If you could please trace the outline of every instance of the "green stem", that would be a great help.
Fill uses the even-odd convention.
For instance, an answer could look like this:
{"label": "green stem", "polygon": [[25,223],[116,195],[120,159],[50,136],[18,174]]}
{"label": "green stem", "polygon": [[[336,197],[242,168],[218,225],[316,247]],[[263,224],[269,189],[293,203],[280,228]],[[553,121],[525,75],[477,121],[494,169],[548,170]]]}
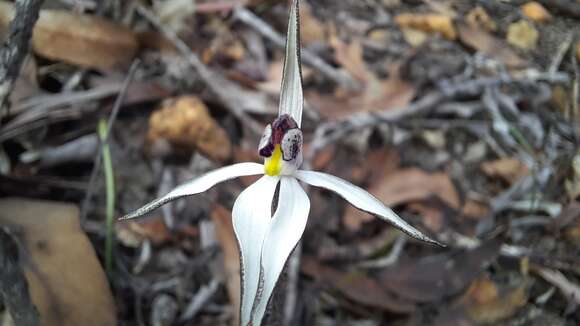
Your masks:
{"label": "green stem", "polygon": [[105,119],[100,119],[98,126],[98,132],[101,142],[101,146],[103,165],[106,183],[106,228],[105,251],[105,266],[107,274],[111,275],[112,269],[113,232],[114,217],[115,197],[115,191],[114,174],[109,145],[107,141],[108,136],[107,123]]}

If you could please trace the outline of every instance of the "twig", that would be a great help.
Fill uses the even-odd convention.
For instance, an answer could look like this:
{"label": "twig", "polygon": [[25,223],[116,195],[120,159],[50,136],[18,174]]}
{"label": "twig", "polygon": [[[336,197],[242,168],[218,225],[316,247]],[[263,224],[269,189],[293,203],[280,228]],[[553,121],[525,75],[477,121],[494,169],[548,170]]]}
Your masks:
{"label": "twig", "polygon": [[573,40],[573,36],[570,32],[566,37],[559,47],[558,50],[554,56],[548,70],[549,73],[556,73],[561,63]]}
{"label": "twig", "polygon": [[111,276],[112,270],[112,261],[113,239],[113,227],[114,219],[115,197],[116,194],[115,189],[114,175],[109,145],[107,138],[109,129],[105,120],[101,119],[98,126],[98,132],[101,143],[101,148],[105,178],[106,180],[106,226],[105,249],[105,265],[107,274]]}
{"label": "twig", "polygon": [[[131,66],[122,88],[117,97],[113,106],[112,112],[109,118],[107,126],[107,131],[103,141],[108,142],[112,127],[115,121],[121,106],[123,102],[130,84],[137,69],[140,64],[140,60],[135,60]],[[87,188],[87,192],[82,205],[80,219],[82,225],[86,219],[88,207],[94,189],[94,185],[97,176],[100,170],[102,152],[98,151],[93,164],[93,168],[91,174]]]}
{"label": "twig", "polygon": [[18,247],[13,238],[0,227],[0,292],[4,304],[8,309],[15,325],[30,326],[35,326],[39,325],[38,313],[35,308],[32,302],[29,294],[27,282],[24,276],[24,273],[19,264],[18,251]]}
{"label": "twig", "polygon": [[341,120],[328,122],[322,124],[316,129],[314,137],[306,156],[305,161],[311,160],[320,150],[329,144],[337,141],[348,133],[360,129],[375,126],[384,123],[397,121],[406,118],[424,113],[448,99],[467,94],[479,94],[486,88],[508,84],[528,84],[539,81],[554,82],[566,82],[568,78],[567,74],[559,73],[551,74],[528,71],[528,73],[516,76],[504,76],[479,78],[467,81],[460,82],[443,87],[437,91],[433,91],[407,106],[380,112],[363,112],[354,114]]}
{"label": "twig", "polygon": [[215,294],[219,287],[219,281],[213,278],[209,285],[201,287],[200,289],[192,299],[181,316],[180,317],[180,321],[185,321],[193,319],[210,298]]}
{"label": "twig", "polygon": [[546,281],[552,284],[557,287],[568,300],[576,303],[574,304],[580,305],[580,286],[571,282],[559,271],[546,268],[542,267],[536,267],[532,269],[534,270]]}
{"label": "twig", "polygon": [[394,244],[389,254],[384,257],[374,260],[367,261],[360,264],[361,267],[372,268],[383,268],[395,264],[398,260],[402,252],[407,240],[406,236],[401,235],[397,239]]}
{"label": "twig", "polygon": [[[303,48],[301,55],[302,61],[306,64],[317,70],[326,77],[345,89],[352,90],[359,90],[361,87],[360,83],[344,72],[336,69],[311,52]],[[275,45],[280,48],[284,49],[286,42],[285,38],[260,18],[244,7],[239,7],[234,10],[234,17],[240,21],[253,28],[263,36],[271,41]]]}
{"label": "twig", "polygon": [[136,8],[138,13],[158,29],[177,49],[201,79],[218,99],[232,114],[253,131],[256,135],[260,135],[263,130],[262,126],[253,120],[244,112],[248,109],[246,103],[253,103],[250,105],[264,105],[267,100],[255,100],[262,94],[248,92],[242,89],[236,84],[230,81],[218,74],[208,68],[177,34],[164,26],[154,14],[143,6],[139,5]]}
{"label": "twig", "polygon": [[38,18],[40,7],[43,1],[41,0],[23,0],[16,1],[14,17],[10,23],[8,39],[0,50],[0,111],[5,106],[8,96],[12,90],[14,82],[18,76],[23,62],[27,54],[32,33],[35,24]]}

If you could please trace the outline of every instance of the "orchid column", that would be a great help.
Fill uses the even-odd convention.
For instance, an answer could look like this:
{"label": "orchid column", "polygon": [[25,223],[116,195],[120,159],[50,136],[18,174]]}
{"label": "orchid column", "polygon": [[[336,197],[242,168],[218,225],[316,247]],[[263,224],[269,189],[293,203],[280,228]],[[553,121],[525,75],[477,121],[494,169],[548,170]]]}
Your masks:
{"label": "orchid column", "polygon": [[[218,169],[205,174],[178,187],[166,195],[123,217],[125,219],[141,216],[172,200],[200,193],[223,181],[242,176],[253,175],[263,175],[260,179],[243,191],[235,201],[232,212],[234,229],[240,250],[242,295],[241,304],[241,326],[260,325],[275,286],[289,256],[302,236],[306,225],[311,203],[298,181],[335,192],[359,209],[377,216],[412,237],[430,243],[439,244],[410,225],[372,195],[363,189],[335,176],[319,172],[299,170],[302,163],[302,132],[300,128],[303,106],[303,98],[300,61],[299,18],[299,0],[294,0],[290,13],[288,28],[285,61],[278,117],[266,127],[259,144],[259,154],[265,159],[263,164],[250,162],[236,164]],[[280,187],[276,211],[272,215],[272,203],[278,183]]]}

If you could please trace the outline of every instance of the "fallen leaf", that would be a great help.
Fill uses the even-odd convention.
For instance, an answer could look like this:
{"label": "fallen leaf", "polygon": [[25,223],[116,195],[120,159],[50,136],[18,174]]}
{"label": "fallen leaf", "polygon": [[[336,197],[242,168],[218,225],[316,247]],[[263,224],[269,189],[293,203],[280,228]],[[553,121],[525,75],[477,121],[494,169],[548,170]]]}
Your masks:
{"label": "fallen leaf", "polygon": [[301,3],[300,13],[301,27],[300,25],[301,33],[301,42],[306,46],[307,46],[313,43],[323,41],[325,37],[325,30],[324,26],[312,13],[312,7],[306,2]]}
{"label": "fallen leaf", "polygon": [[464,304],[467,315],[475,322],[489,324],[494,324],[500,321],[508,318],[512,316],[527,303],[527,292],[525,282],[516,288],[503,291],[500,291],[494,283],[487,278],[483,277],[475,281],[467,292]]}
{"label": "fallen leaf", "polygon": [[521,6],[521,10],[523,15],[531,20],[535,22],[541,23],[549,21],[552,17],[548,11],[539,3],[535,1],[531,1]]}
{"label": "fallen leaf", "polygon": [[395,22],[402,28],[414,28],[429,33],[438,33],[450,40],[456,40],[457,35],[451,16],[436,14],[414,14],[406,13],[395,16]]}
{"label": "fallen leaf", "polygon": [[151,115],[149,122],[148,140],[152,143],[159,139],[165,139],[175,146],[190,150],[197,149],[210,158],[219,161],[224,161],[230,158],[231,154],[231,145],[226,132],[210,115],[206,106],[201,100],[194,96],[184,96],[164,101],[159,109]]}
{"label": "fallen leaf", "polygon": [[[395,206],[406,203],[424,200],[432,197],[437,197],[450,207],[456,209],[460,209],[460,202],[459,197],[448,175],[444,173],[433,173],[431,174],[416,168],[408,168],[395,171],[378,180],[370,186],[369,191],[388,206]],[[344,220],[348,220],[350,225],[357,225],[356,220],[361,223],[372,220],[372,216],[368,214],[349,206],[346,210]]]}
{"label": "fallen leaf", "polygon": [[240,265],[238,245],[233,229],[231,214],[227,209],[219,205],[214,205],[211,214],[211,218],[214,223],[217,237],[224,254],[224,271],[226,284],[230,301],[234,309],[235,315],[233,324],[237,326],[239,318],[239,310],[235,308],[240,306]]}
{"label": "fallen leaf", "polygon": [[469,12],[466,17],[466,22],[473,28],[482,28],[489,32],[495,32],[497,29],[497,25],[485,10],[482,6],[477,6]]}
{"label": "fallen leaf", "polygon": [[501,40],[498,39],[482,29],[478,28],[474,28],[466,24],[459,24],[458,27],[459,38],[462,43],[473,49],[504,63],[506,66],[514,68],[525,66],[526,62],[522,59]]}
{"label": "fallen leaf", "polygon": [[414,47],[417,47],[423,44],[427,39],[427,34],[423,31],[413,28],[402,28],[403,37],[408,44]]}
{"label": "fallen leaf", "polygon": [[[40,11],[39,18],[33,31],[32,44],[33,50],[39,55],[55,61],[62,61],[84,67],[106,69],[128,64],[133,58],[137,52],[138,44],[135,34],[129,29],[100,17],[89,15],[84,15],[61,10],[44,9]],[[14,14],[13,4],[2,1],[0,5],[0,22],[1,26],[7,26]]]}
{"label": "fallen leaf", "polygon": [[127,221],[123,223],[119,223],[115,224],[115,231],[120,242],[126,246],[135,248],[139,247],[144,240],[148,240],[155,245],[159,245],[164,243],[171,239],[171,234],[162,218],[158,217],[159,218],[154,218],[135,221]]}
{"label": "fallen leaf", "polygon": [[516,158],[503,158],[495,160],[482,163],[481,166],[482,171],[489,177],[498,177],[510,184],[513,184],[523,177],[529,175],[530,172],[528,167],[522,162]]}
{"label": "fallen leaf", "polygon": [[400,313],[409,313],[416,310],[416,305],[411,301],[390,294],[374,279],[361,273],[351,272],[345,272],[320,264],[314,258],[306,257],[302,261],[301,267],[302,272],[315,279],[319,282],[336,289],[349,299],[367,306],[382,309],[388,311]]}
{"label": "fallen leaf", "polygon": [[380,272],[379,277],[383,286],[399,296],[406,299],[418,302],[435,302],[458,293],[467,287],[498,255],[501,243],[494,241],[489,242],[471,250],[464,250],[427,257],[417,260],[400,261],[397,265],[386,268]]}
{"label": "fallen leaf", "polygon": [[360,40],[354,39],[347,43],[343,42],[334,32],[330,38],[329,43],[335,52],[335,60],[343,67],[355,78],[364,83],[375,75],[367,69],[366,64],[363,58],[363,48]]}
{"label": "fallen leaf", "polygon": [[115,307],[106,277],[89,240],[80,228],[78,207],[70,204],[14,198],[0,199],[0,225],[14,229],[14,233],[17,234],[26,256],[25,274],[32,299],[39,312],[42,325],[52,326],[101,325],[116,325]]}
{"label": "fallen leaf", "polygon": [[357,112],[371,112],[384,111],[407,106],[416,95],[417,89],[413,84],[402,79],[400,75],[400,66],[394,63],[390,68],[389,78],[384,81],[373,76],[368,78],[362,93],[356,94],[345,93],[341,94],[327,95],[321,95],[320,92],[309,92],[307,95],[309,102],[318,108],[321,115],[330,120],[336,120]]}
{"label": "fallen leaf", "polygon": [[508,26],[507,37],[507,42],[512,45],[524,50],[535,49],[539,38],[539,32],[535,29],[533,25],[528,22],[524,20],[520,20],[520,21],[513,23]]}

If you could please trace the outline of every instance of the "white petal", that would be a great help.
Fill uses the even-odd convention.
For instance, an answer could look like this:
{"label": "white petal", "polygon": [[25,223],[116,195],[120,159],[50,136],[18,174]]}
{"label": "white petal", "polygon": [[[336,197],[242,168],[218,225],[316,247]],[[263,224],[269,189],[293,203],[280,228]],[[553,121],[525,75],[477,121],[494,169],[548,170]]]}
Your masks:
{"label": "white petal", "polygon": [[389,222],[397,228],[410,236],[420,240],[443,246],[442,244],[428,237],[421,232],[410,225],[370,193],[361,188],[335,176],[324,173],[312,171],[297,171],[295,176],[299,179],[313,186],[325,188],[335,192],[348,201],[354,206],[359,209],[378,216]]}
{"label": "white petal", "polygon": [[293,4],[290,10],[287,37],[285,59],[283,77],[280,98],[279,111],[279,115],[288,114],[296,121],[299,128],[301,125],[301,120],[303,108],[303,97],[300,54],[300,41],[299,18],[299,0],[294,0]]}
{"label": "white petal", "polygon": [[242,278],[241,325],[247,325],[250,321],[252,306],[258,290],[260,277],[260,260],[262,245],[271,217],[272,202],[279,177],[264,176],[242,192],[236,200],[232,211],[234,232],[238,241],[240,251]]}
{"label": "white petal", "polygon": [[281,177],[281,183],[278,207],[270,223],[266,237],[263,244],[261,266],[262,264],[263,282],[263,288],[258,301],[254,304],[254,308],[252,320],[252,325],[260,325],[270,298],[280,275],[289,256],[302,236],[305,229],[310,208],[310,202],[307,195],[294,177]]}
{"label": "white petal", "polygon": [[177,187],[166,195],[147,204],[141,208],[130,213],[120,219],[128,219],[144,215],[168,202],[187,196],[194,195],[205,191],[212,187],[218,183],[241,176],[263,174],[263,165],[261,164],[248,162],[246,163],[240,163],[224,167],[211,171]]}

